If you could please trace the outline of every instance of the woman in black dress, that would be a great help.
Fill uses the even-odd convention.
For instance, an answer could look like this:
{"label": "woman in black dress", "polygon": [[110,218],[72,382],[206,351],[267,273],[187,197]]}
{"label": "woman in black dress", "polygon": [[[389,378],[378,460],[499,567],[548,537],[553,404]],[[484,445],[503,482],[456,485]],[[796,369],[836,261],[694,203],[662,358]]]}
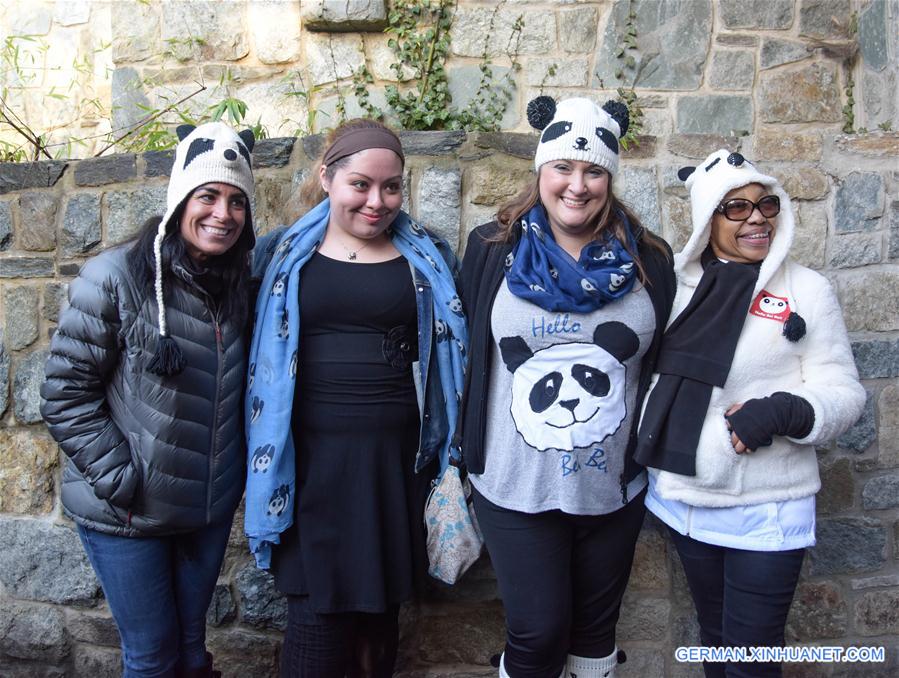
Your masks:
{"label": "woman in black dress", "polygon": [[[444,243],[434,240],[402,212],[404,159],[398,138],[380,123],[359,120],[338,128],[329,139],[319,171],[303,189],[308,205],[319,203],[296,224],[259,243],[256,271],[269,261],[262,284],[251,361],[249,403],[250,470],[248,485],[248,533],[260,566],[266,566],[269,550],[277,588],[288,596],[288,621],[281,667],[282,676],[391,676],[397,649],[399,604],[413,596],[416,578],[426,568],[422,510],[436,458],[445,456],[454,422],[456,393],[461,390],[461,346],[436,337],[432,328],[441,322],[456,329],[453,335],[464,339],[464,321],[449,309],[458,307],[453,284],[454,258]],[[291,436],[276,437],[285,428]]]}

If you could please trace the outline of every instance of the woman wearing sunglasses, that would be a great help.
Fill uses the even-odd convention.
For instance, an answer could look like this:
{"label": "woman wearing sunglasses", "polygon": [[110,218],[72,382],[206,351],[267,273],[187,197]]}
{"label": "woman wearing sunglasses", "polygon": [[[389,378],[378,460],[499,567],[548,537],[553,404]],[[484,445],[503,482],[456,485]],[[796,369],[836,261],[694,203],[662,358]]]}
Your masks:
{"label": "woman wearing sunglasses", "polygon": [[[695,168],[684,168],[678,173],[690,191],[693,231],[683,251],[674,257],[679,285],[640,426],[636,459],[651,469],[646,505],[668,528],[682,562],[698,615],[702,644],[717,647],[782,647],[784,629],[806,548],[815,544],[815,494],[820,487],[815,448],[839,436],[859,417],[865,401],[836,296],[825,278],[787,258],[795,230],[790,200],[776,179],[765,175],[739,154],[719,149]],[[780,676],[780,663],[706,662],[705,676]]]}

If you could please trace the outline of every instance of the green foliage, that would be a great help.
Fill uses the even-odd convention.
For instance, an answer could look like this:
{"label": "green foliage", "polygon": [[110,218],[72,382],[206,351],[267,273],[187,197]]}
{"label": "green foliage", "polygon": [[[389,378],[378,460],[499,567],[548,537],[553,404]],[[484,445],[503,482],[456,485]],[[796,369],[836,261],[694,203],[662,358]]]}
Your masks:
{"label": "green foliage", "polygon": [[[858,52],[856,48],[849,58],[845,59],[843,64],[846,74],[846,85],[844,91],[846,98],[846,102],[842,108],[843,120],[842,131],[847,134],[851,134],[855,132],[854,91],[854,80],[852,72],[855,64]],[[850,18],[848,28],[848,32],[850,39],[857,42],[858,24],[858,16],[857,12],[853,12]]]}
{"label": "green foliage", "polygon": [[630,76],[630,87],[617,87],[618,99],[627,106],[629,114],[629,122],[628,131],[620,140],[623,148],[627,150],[631,144],[639,144],[638,135],[642,132],[644,116],[642,108],[639,104],[635,88],[636,83],[642,70],[642,65],[638,68],[637,62],[638,50],[636,21],[637,16],[633,6],[633,0],[629,0],[628,11],[624,27],[624,34],[620,38],[615,55],[619,61],[619,65],[614,74],[616,79],[623,82]]}

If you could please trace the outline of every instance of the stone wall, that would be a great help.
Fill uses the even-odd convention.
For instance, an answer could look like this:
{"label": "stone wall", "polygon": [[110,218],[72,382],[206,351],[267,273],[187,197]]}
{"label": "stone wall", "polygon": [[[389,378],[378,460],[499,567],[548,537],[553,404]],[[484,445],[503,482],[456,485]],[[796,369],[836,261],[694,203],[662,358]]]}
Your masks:
{"label": "stone wall", "polygon": [[[640,144],[625,152],[614,189],[677,250],[686,240],[690,212],[676,170],[723,146],[739,151],[782,179],[798,210],[794,258],[826,274],[838,291],[869,400],[862,420],[830,447],[819,451],[824,486],[819,496],[818,546],[808,556],[788,626],[789,642],[806,645],[882,645],[889,648],[885,665],[788,666],[788,676],[889,676],[899,672],[899,174],[899,134],[876,129],[898,124],[896,91],[899,2],[887,0],[634,0],[639,48],[636,90],[646,118]],[[38,418],[38,393],[47,347],[70,281],[86,258],[131,236],[140,222],[163,209],[169,152],[0,166],[0,541],[0,676],[116,676],[118,638],[101,593],[58,498],[61,458]],[[309,109],[317,111],[313,127],[333,125],[338,88],[349,93],[348,71],[365,59],[375,76],[372,99],[390,79],[378,0],[117,2],[15,0],[4,4],[0,33],[44,36],[55,48],[34,55],[62,69],[70,55],[90,50],[94,92],[116,104],[113,127],[134,119],[140,108],[192,92],[199,77],[212,89],[227,70],[229,93],[248,101],[252,122],[259,116],[274,136],[309,128]],[[583,95],[602,101],[614,94],[615,49],[626,18],[626,0],[490,1],[460,0],[453,35],[450,81],[458,101],[470,96],[491,13],[499,6],[492,36],[503,46],[515,17],[524,17],[515,99],[503,123],[505,133],[407,132],[407,207],[456,245],[528,177],[536,138],[523,119],[524,104],[543,86],[552,96]],[[483,561],[455,589],[434,585],[427,601],[403,610],[402,672],[410,676],[493,675],[486,662],[502,645],[502,609],[489,563]],[[647,520],[620,623],[620,639],[630,658],[622,674],[635,677],[702,675],[698,668],[674,663],[673,648],[698,642],[692,606],[676,556],[656,522]],[[285,609],[266,576],[254,569],[237,528],[209,616],[210,644],[229,676],[274,675]],[[285,204],[322,143],[316,136],[268,139],[257,144],[257,224],[263,231],[286,219]],[[21,94],[35,116],[71,112],[47,94],[54,77]],[[841,135],[849,73],[853,78],[855,128],[868,127],[869,133]],[[286,95],[296,72],[304,73],[309,99]],[[110,121],[79,116],[80,134],[110,126]],[[224,90],[191,99],[191,106],[205,106]],[[858,11],[857,40],[848,32],[850,12]]]}

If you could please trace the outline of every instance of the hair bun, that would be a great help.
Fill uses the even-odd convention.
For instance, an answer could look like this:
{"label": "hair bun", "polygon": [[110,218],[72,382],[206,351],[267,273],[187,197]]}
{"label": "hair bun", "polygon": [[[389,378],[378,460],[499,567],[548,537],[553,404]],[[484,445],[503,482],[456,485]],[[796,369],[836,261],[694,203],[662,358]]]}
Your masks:
{"label": "hair bun", "polygon": [[601,108],[607,113],[618,123],[620,130],[620,136],[624,136],[629,126],[629,112],[627,106],[623,103],[618,101],[608,100]]}
{"label": "hair bun", "polygon": [[549,125],[555,114],[556,110],[556,103],[550,96],[541,95],[530,101],[527,106],[527,119],[531,126],[538,130],[542,130]]}

